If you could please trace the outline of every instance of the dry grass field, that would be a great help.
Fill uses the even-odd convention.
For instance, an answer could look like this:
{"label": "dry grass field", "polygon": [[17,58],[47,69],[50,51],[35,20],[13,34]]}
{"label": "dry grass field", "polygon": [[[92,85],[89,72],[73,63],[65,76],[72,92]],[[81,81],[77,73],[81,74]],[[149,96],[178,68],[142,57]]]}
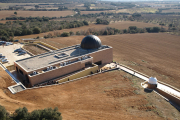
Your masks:
{"label": "dry grass field", "polygon": [[[14,39],[32,38],[36,38],[37,36],[42,37],[44,37],[44,35],[48,35],[46,34],[50,33],[54,34],[54,32],[60,32],[60,33],[73,31],[74,33],[78,31],[81,32],[81,31],[85,31],[89,29],[93,29],[97,30],[104,29],[107,27],[110,27],[119,29],[123,30],[121,29],[128,29],[130,25],[131,26],[137,26],[139,28],[149,27],[153,27],[158,26],[156,27],[161,27],[160,25],[148,23],[139,22],[129,21],[124,21],[120,22],[117,22],[113,23],[115,22],[108,24],[110,25],[103,25],[91,24],[88,26],[83,26],[78,28],[68,29],[58,30],[45,33],[37,34],[22,36],[15,37]],[[167,29],[166,26],[165,28]]]}
{"label": "dry grass field", "polygon": [[111,13],[116,11],[114,10],[109,10],[105,11],[81,11],[81,14],[91,14],[104,12]]}
{"label": "dry grass field", "polygon": [[22,5],[34,5],[34,6],[40,3],[0,3],[0,9],[10,8],[9,7],[9,6]]}
{"label": "dry grass field", "polygon": [[[74,11],[17,11],[16,10],[17,14],[17,17],[31,17],[29,16],[34,17],[39,17],[37,16],[41,17],[45,16],[46,17],[57,17],[71,15],[75,14],[72,12]],[[5,11],[0,11],[0,19],[8,17],[11,17],[16,16],[15,14],[14,16],[14,13],[15,11]]]}
{"label": "dry grass field", "polygon": [[[57,106],[62,114],[64,120],[78,119],[79,120],[98,119],[102,120],[106,119],[117,120],[128,120],[132,119],[137,120],[143,120],[147,118],[150,120],[156,119],[157,120],[179,118],[178,111],[162,98],[153,92],[151,93],[145,93],[142,87],[136,87],[142,82],[139,78],[134,78],[125,73],[121,71],[112,71],[114,72],[105,73],[87,78],[77,81],[62,85],[55,86],[38,89],[27,90],[13,95],[6,89],[0,89],[0,96],[1,94],[0,104],[5,106],[7,110],[11,112],[20,107],[26,106],[30,112],[35,109],[41,109],[49,107],[53,107],[53,108]],[[171,115],[174,114],[175,116]]]}
{"label": "dry grass field", "polygon": [[162,10],[162,13],[169,13],[176,12],[180,12],[180,9],[171,9],[169,10]]}
{"label": "dry grass field", "polygon": [[143,7],[145,8],[139,8],[125,9],[117,10],[116,13],[131,13],[129,14],[138,13],[150,13],[148,12],[154,13],[159,10],[155,9],[156,8],[147,8]]}

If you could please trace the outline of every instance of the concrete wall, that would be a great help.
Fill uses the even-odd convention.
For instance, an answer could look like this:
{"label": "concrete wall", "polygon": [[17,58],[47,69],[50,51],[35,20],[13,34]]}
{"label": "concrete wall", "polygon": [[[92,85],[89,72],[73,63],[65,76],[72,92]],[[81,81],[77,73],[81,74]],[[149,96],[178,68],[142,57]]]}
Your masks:
{"label": "concrete wall", "polygon": [[47,81],[54,78],[59,77],[72,72],[82,69],[84,66],[81,65],[81,62],[79,62],[69,65],[61,67],[56,69],[50,70],[44,73],[42,73],[32,76],[29,75],[29,79],[32,86],[33,85],[43,82]]}
{"label": "concrete wall", "polygon": [[94,53],[92,53],[88,54],[92,57],[93,57],[93,63],[100,61],[102,61],[102,64],[106,64],[112,62],[113,60],[113,48],[109,48],[107,49],[103,49],[98,51]]}
{"label": "concrete wall", "polygon": [[79,78],[84,76],[91,75],[91,72],[96,73],[98,69],[98,65],[94,65],[93,67],[90,67],[84,70],[77,73],[64,78],[58,81],[60,83],[68,81],[68,79],[71,80]]}

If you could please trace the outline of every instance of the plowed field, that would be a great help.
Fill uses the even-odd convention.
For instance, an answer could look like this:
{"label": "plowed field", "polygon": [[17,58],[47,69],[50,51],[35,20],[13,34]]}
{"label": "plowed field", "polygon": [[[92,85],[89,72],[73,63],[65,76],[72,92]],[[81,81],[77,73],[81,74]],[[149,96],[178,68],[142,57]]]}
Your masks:
{"label": "plowed field", "polygon": [[[31,17],[29,16],[34,17],[39,17],[37,16],[41,17],[45,16],[46,17],[57,17],[71,15],[75,14],[72,12],[74,11],[17,11],[16,10],[17,14],[17,17]],[[14,13],[15,11],[5,11],[0,11],[0,19],[8,17],[11,17],[16,16],[15,14],[14,16]]]}

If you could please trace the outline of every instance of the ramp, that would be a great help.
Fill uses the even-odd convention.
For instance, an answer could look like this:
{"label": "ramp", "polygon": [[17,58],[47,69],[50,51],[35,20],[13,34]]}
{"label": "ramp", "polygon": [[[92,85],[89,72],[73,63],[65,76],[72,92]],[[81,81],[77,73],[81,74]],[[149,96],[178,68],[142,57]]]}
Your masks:
{"label": "ramp", "polygon": [[14,94],[21,91],[25,90],[26,88],[19,80],[15,78],[13,74],[10,72],[9,71],[6,67],[5,68],[1,62],[0,65],[7,73],[12,79],[12,80],[17,84],[9,87],[8,88],[11,92],[12,93]]}

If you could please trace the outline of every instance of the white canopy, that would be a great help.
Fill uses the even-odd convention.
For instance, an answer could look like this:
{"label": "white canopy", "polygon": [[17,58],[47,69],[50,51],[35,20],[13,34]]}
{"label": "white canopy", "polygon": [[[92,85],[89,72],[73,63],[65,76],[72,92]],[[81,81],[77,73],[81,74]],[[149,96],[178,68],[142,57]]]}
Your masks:
{"label": "white canopy", "polygon": [[155,79],[154,77],[150,77],[148,83],[153,84],[157,84],[157,80],[155,76]]}

